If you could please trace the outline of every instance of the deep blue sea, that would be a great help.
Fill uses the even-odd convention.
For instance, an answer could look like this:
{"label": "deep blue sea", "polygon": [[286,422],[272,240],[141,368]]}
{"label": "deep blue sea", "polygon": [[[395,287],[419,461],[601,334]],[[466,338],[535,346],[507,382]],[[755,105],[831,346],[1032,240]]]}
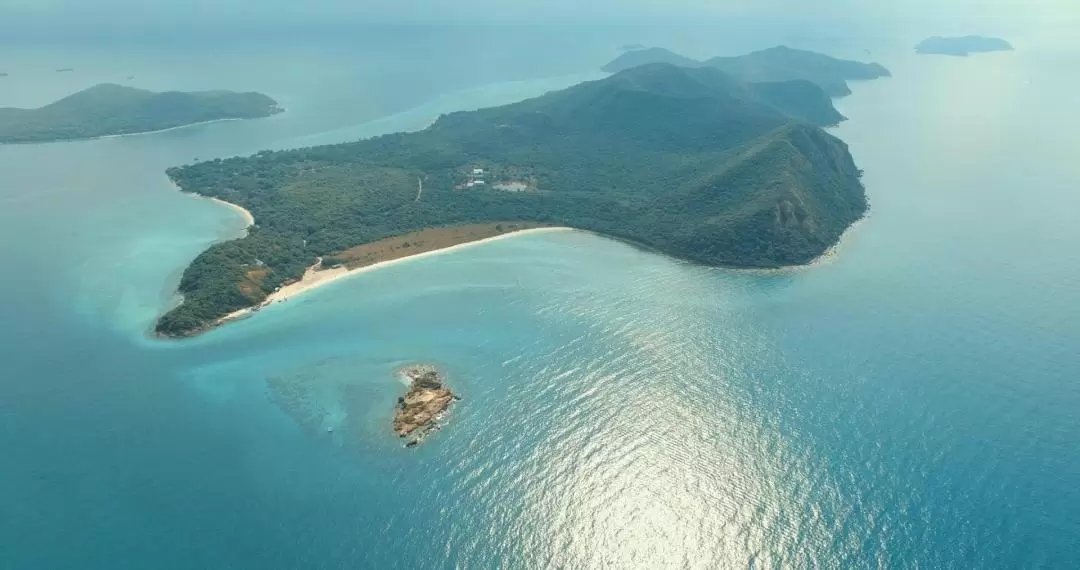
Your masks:
{"label": "deep blue sea", "polygon": [[[423,127],[442,112],[510,102],[592,77],[617,44],[598,40],[581,54],[519,63],[535,50],[526,45],[487,55],[475,45],[469,57],[420,46],[392,57],[378,50],[216,49],[197,51],[26,49],[4,62],[0,105],[38,105],[97,82],[111,80],[157,89],[223,88],[261,90],[279,99],[289,112],[266,120],[209,124],[160,134],[73,143],[0,147],[0,569],[575,568],[1077,568],[1080,556],[1080,119],[1075,99],[1080,53],[1047,47],[969,58],[916,57],[903,46],[836,54],[876,59],[893,70],[894,78],[853,85],[855,93],[836,104],[850,120],[837,129],[863,170],[873,210],[825,264],[789,272],[744,272],[696,266],[581,232],[523,236],[360,274],[190,341],[163,342],[146,335],[156,316],[170,305],[182,268],[209,243],[238,235],[243,222],[233,211],[169,188],[163,169],[194,160],[329,142]],[[391,408],[404,387],[393,372],[411,362],[437,362],[462,397],[444,429],[413,451],[389,433]],[[710,55],[700,41],[690,55]]]}

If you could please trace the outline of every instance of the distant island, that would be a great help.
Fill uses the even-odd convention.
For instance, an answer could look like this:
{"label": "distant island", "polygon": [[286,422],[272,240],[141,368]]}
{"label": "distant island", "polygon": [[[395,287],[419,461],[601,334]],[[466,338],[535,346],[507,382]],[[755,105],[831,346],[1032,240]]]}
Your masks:
{"label": "distant island", "polygon": [[967,56],[972,53],[981,53],[1001,51],[1010,51],[1014,49],[1008,41],[999,38],[978,36],[948,37],[934,36],[923,41],[914,48],[918,54],[928,54],[962,56]]}
{"label": "distant island", "polygon": [[683,67],[711,67],[716,68],[743,82],[767,82],[801,80],[812,82],[820,87],[831,97],[845,96],[851,93],[847,80],[867,80],[890,76],[889,70],[876,63],[865,63],[837,59],[818,53],[779,46],[734,57],[716,57],[703,61],[692,59],[662,48],[651,48],[626,52],[603,67],[602,71],[617,72],[650,63],[667,63]]}
{"label": "distant island", "polygon": [[36,143],[85,139],[106,136],[151,132],[216,120],[266,117],[282,111],[274,100],[259,93],[239,93],[227,91],[185,92],[167,92],[159,93],[113,84],[100,84],[37,109],[0,108],[0,143]]}
{"label": "distant island", "polygon": [[653,63],[512,105],[444,115],[424,131],[388,135],[362,141],[210,161],[169,169],[167,175],[180,189],[236,204],[250,211],[255,222],[245,237],[211,246],[187,267],[178,287],[184,301],[159,319],[155,330],[162,336],[186,336],[209,329],[234,312],[258,305],[274,292],[330,271],[346,271],[406,253],[442,234],[441,246],[541,226],[560,226],[591,231],[699,263],[728,267],[769,268],[808,263],[828,250],[868,208],[860,175],[844,143],[819,128],[840,118],[822,89],[807,81],[744,83],[713,67],[686,68]]}
{"label": "distant island", "polygon": [[403,438],[407,438],[406,447],[413,447],[423,442],[427,435],[441,428],[440,421],[451,405],[460,399],[447,386],[437,368],[429,365],[412,365],[401,370],[400,374],[409,384],[409,388],[404,396],[398,397],[392,424],[394,433]]}
{"label": "distant island", "polygon": [[625,44],[619,47],[619,51],[629,51],[646,49],[647,46],[637,43],[631,43],[629,44]]}

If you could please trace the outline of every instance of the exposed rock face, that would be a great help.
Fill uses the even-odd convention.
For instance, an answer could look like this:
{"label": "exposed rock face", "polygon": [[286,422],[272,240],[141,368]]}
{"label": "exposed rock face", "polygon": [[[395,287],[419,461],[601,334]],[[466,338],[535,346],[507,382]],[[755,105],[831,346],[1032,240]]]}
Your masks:
{"label": "exposed rock face", "polygon": [[400,437],[409,439],[405,447],[417,446],[427,434],[440,428],[439,421],[453,402],[459,399],[445,384],[443,378],[435,367],[428,365],[413,365],[403,369],[399,372],[410,381],[410,387],[404,396],[398,398],[393,420],[393,430]]}

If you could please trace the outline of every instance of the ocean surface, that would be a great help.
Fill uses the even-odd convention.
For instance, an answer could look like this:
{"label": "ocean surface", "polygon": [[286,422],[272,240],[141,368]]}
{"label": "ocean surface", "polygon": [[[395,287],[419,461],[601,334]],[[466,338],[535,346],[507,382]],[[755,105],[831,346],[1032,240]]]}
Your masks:
{"label": "ocean surface", "polygon": [[[892,68],[894,78],[857,84],[837,106],[850,120],[837,129],[863,170],[873,213],[847,235],[834,257],[814,267],[785,272],[742,272],[696,266],[578,231],[530,235],[400,264],[335,283],[195,339],[168,343],[147,336],[155,317],[168,307],[183,267],[208,244],[238,235],[243,222],[234,211],[170,189],[163,169],[192,160],[323,143],[423,127],[443,112],[509,102],[589,78],[617,44],[596,41],[588,55],[517,64],[531,49],[440,61],[438,51],[418,48],[395,59],[375,51],[211,50],[200,53],[27,49],[4,62],[0,105],[39,105],[101,80],[159,89],[226,88],[263,90],[279,99],[289,112],[266,120],[209,124],[154,135],[0,149],[0,569],[241,568],[1080,568],[1080,163],[1077,159],[1077,52],[1046,48],[967,58],[916,57],[905,49],[875,49],[871,57]],[[417,449],[405,450],[389,431],[391,408],[404,387],[394,370],[413,361],[438,363],[462,398],[443,429]],[[402,70],[400,62],[423,56],[430,68]]]}

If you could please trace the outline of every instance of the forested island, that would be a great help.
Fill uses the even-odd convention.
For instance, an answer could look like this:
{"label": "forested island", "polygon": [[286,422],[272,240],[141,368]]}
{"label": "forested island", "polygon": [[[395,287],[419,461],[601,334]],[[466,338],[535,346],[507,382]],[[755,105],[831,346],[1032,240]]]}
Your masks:
{"label": "forested island", "polygon": [[967,56],[972,53],[983,53],[999,51],[1011,51],[1014,47],[1007,41],[1000,38],[977,36],[951,37],[934,36],[923,41],[915,47],[916,52],[920,54],[948,55],[957,56]]}
{"label": "forested island", "polygon": [[282,111],[274,100],[258,92],[240,93],[228,91],[181,92],[154,92],[113,84],[100,84],[37,109],[0,108],[0,143],[36,143],[85,139],[106,136],[151,132],[204,122],[227,119],[245,119],[265,117]]}
{"label": "forested island", "polygon": [[686,57],[662,48],[653,48],[626,52],[603,67],[603,71],[616,72],[651,63],[668,63],[684,67],[714,67],[741,81],[750,83],[801,80],[812,82],[821,88],[831,97],[845,96],[851,93],[847,80],[867,80],[890,76],[889,70],[879,64],[842,60],[818,53],[779,46],[734,57],[716,57],[702,61]]}
{"label": "forested island", "polygon": [[217,244],[198,256],[184,272],[179,287],[184,302],[160,318],[155,330],[163,336],[185,336],[205,330],[233,311],[258,304],[282,284],[296,280],[321,257],[323,265],[351,265],[350,248],[423,230],[479,224],[572,227],[614,237],[684,259],[716,266],[764,268],[804,264],[824,253],[868,208],[860,176],[845,144],[819,127],[837,122],[839,115],[822,89],[805,80],[746,84],[713,67],[686,68],[653,63],[512,105],[445,115],[421,132],[393,134],[357,142],[259,154],[172,168],[166,173],[181,189],[237,204],[252,212],[256,223],[243,238]]}

